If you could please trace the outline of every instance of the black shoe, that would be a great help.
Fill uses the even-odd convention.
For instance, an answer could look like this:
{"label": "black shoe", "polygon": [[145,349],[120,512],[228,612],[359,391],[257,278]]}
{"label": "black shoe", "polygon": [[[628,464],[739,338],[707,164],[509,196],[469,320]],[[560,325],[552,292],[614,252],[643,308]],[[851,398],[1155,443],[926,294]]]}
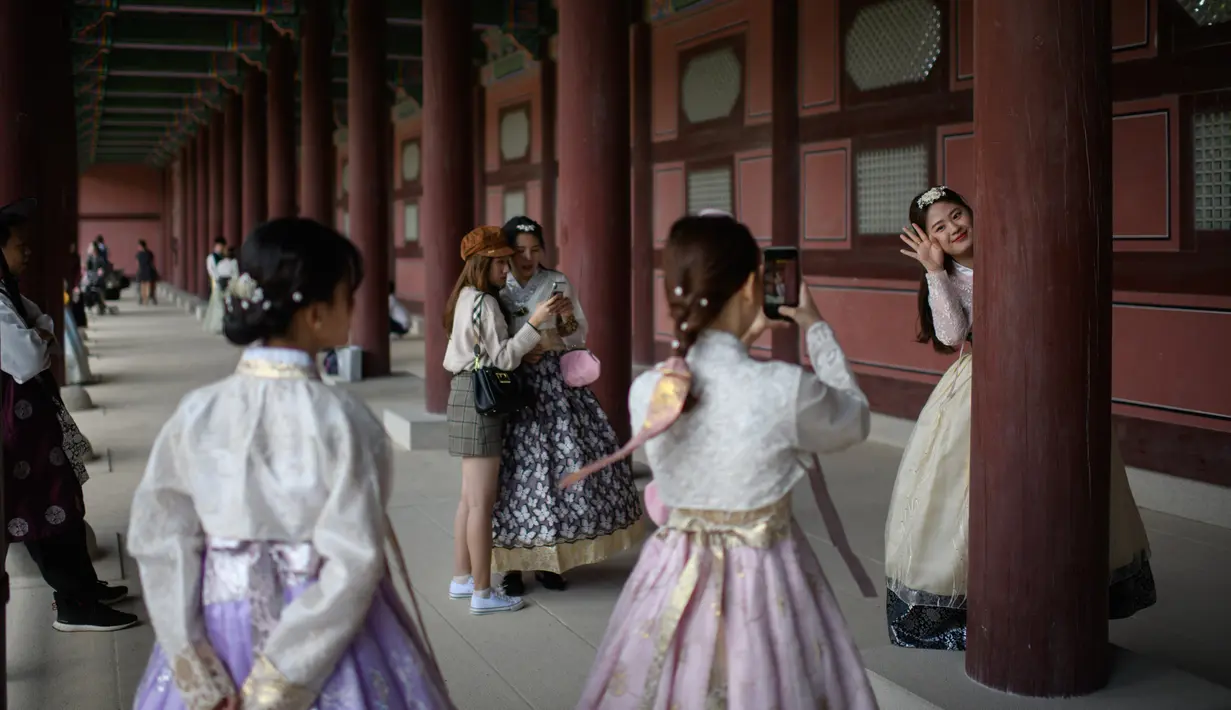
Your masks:
{"label": "black shoe", "polygon": [[97,584],[96,600],[105,605],[113,605],[122,601],[128,597],[129,591],[128,587],[120,585],[112,586],[107,583],[99,580]]}
{"label": "black shoe", "polygon": [[545,588],[556,591],[563,591],[567,589],[568,585],[567,580],[561,575],[557,573],[543,571],[535,572],[535,579]]}
{"label": "black shoe", "polygon": [[52,625],[56,630],[64,632],[103,632],[116,631],[134,626],[140,621],[137,616],[115,610],[98,602],[81,602],[67,601],[56,595],[55,607],[57,620]]}
{"label": "black shoe", "polygon": [[508,596],[521,596],[525,594],[525,585],[520,571],[510,571],[505,574],[502,583],[504,593]]}

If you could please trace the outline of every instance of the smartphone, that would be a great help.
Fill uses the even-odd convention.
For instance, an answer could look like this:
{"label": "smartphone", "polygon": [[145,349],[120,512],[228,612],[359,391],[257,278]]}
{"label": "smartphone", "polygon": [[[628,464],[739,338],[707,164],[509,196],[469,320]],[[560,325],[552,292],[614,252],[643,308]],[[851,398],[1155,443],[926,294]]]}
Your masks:
{"label": "smartphone", "polygon": [[551,294],[552,296],[557,295],[564,295],[564,283],[559,281],[553,282],[553,288]]}
{"label": "smartphone", "polygon": [[784,319],[779,310],[781,306],[795,307],[799,306],[800,280],[799,251],[794,247],[769,247],[764,250],[764,311],[767,317],[778,320]]}

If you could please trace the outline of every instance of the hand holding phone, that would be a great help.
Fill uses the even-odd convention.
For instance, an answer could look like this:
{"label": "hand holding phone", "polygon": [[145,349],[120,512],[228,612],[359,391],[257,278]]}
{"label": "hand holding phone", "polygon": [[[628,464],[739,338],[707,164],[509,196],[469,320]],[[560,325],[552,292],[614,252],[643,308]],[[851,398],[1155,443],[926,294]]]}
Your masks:
{"label": "hand holding phone", "polygon": [[795,307],[799,305],[800,282],[799,253],[795,247],[771,247],[764,250],[764,272],[763,276],[764,294],[764,312],[767,317],[774,320],[782,320],[783,316],[780,309],[784,307]]}

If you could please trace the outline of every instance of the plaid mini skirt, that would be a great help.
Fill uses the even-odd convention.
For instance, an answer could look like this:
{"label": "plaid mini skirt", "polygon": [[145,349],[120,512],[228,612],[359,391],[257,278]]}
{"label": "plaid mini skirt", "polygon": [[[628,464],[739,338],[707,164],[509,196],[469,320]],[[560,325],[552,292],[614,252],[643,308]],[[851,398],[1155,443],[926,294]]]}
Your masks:
{"label": "plaid mini skirt", "polygon": [[473,372],[465,371],[453,375],[447,409],[449,444],[449,453],[455,457],[499,457],[502,453],[504,417],[480,415],[476,410],[473,377]]}

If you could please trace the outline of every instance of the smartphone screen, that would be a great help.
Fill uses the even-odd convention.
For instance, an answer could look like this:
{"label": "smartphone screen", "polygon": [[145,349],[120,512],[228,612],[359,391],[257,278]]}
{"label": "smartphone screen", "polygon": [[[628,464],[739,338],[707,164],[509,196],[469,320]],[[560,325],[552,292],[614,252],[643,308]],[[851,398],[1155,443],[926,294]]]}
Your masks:
{"label": "smartphone screen", "polygon": [[779,307],[783,306],[798,307],[800,285],[799,252],[795,247],[771,247],[764,250],[764,309],[767,316],[776,319],[780,319]]}

